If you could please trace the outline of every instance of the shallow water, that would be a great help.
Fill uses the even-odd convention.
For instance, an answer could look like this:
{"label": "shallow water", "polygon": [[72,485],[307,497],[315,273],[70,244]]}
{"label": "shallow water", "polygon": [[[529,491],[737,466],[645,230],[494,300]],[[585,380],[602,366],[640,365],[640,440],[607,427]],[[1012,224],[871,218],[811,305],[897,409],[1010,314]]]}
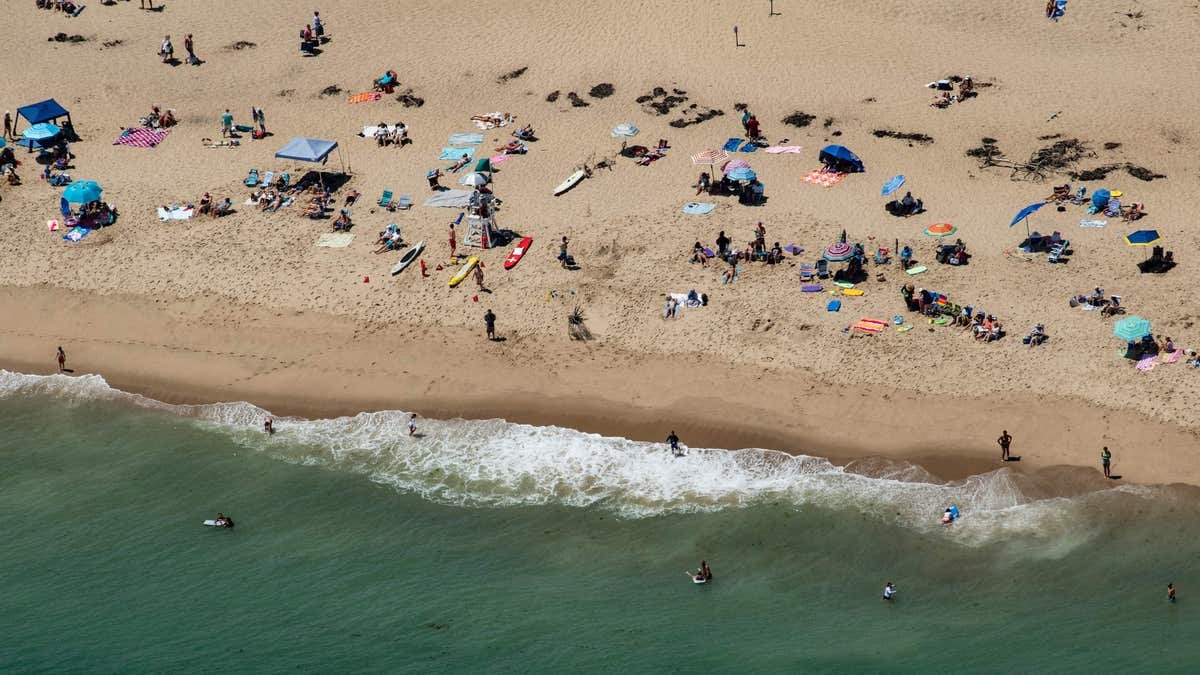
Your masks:
{"label": "shallow water", "polygon": [[[0,372],[0,508],[8,517],[0,567],[5,590],[0,665],[2,672],[521,671],[815,671],[1186,670],[1200,657],[1190,593],[1200,594],[1194,544],[1200,528],[1198,491],[1177,487],[1121,487],[1080,478],[1056,498],[1041,483],[999,471],[953,485],[934,484],[918,467],[873,463],[867,475],[847,473],[820,460],[759,451],[697,450],[677,460],[661,447],[558,429],[485,422],[421,420],[422,439],[407,439],[404,413],[379,413],[335,420],[280,420],[271,439],[258,431],[263,412],[247,405],[173,407],[111,390],[98,378],[40,378]],[[707,558],[717,578],[709,586],[695,587],[683,573]],[[220,509],[237,519],[232,532],[199,526]],[[961,523],[943,528],[936,519],[950,501],[964,509]],[[886,606],[878,595],[889,578],[900,588],[899,602]],[[1180,603],[1166,604],[1164,586],[1172,580],[1180,590]]]}

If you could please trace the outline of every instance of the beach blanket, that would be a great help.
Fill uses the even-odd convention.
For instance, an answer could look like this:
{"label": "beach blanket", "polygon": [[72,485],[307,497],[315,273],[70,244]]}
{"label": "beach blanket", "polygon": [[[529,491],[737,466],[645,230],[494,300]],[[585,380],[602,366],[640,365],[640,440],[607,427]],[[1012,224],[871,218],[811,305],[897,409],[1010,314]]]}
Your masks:
{"label": "beach blanket", "polygon": [[1081,220],[1079,223],[1080,226],[1086,228],[1104,228],[1107,224],[1107,220]]}
{"label": "beach blanket", "polygon": [[158,218],[163,221],[170,220],[185,220],[190,218],[194,215],[195,211],[192,207],[172,206],[168,208],[160,207],[157,210]]}
{"label": "beach blanket", "polygon": [[447,142],[450,146],[457,146],[479,144],[483,142],[485,136],[481,133],[475,132],[465,132],[463,133],[456,133],[451,135]]}
{"label": "beach blanket", "polygon": [[685,204],[682,210],[684,214],[695,215],[705,215],[711,212],[715,209],[715,204],[709,203],[701,203],[691,202],[686,204]]}
{"label": "beach blanket", "polygon": [[742,142],[742,138],[729,138],[724,145],[723,149],[728,152],[736,151]]}
{"label": "beach blanket", "polygon": [[438,160],[447,160],[456,161],[461,159],[464,154],[469,158],[473,158],[477,148],[473,147],[442,147]]}
{"label": "beach blanket", "polygon": [[484,130],[506,126],[514,121],[515,117],[509,113],[494,112],[489,114],[472,116],[471,120],[479,129]]}
{"label": "beach blanket", "polygon": [[364,137],[374,139],[377,133],[381,130],[386,133],[394,133],[398,128],[398,126],[389,126],[385,125],[383,126],[374,125],[370,126],[364,126],[360,135]]}
{"label": "beach blanket", "polygon": [[473,192],[462,190],[444,190],[432,196],[423,203],[426,206],[456,208],[461,208],[469,206],[471,196]]}
{"label": "beach blanket", "polygon": [[62,239],[73,242],[78,242],[83,238],[90,234],[91,229],[80,226],[75,226],[68,233],[64,234]]}
{"label": "beach blanket", "polygon": [[343,248],[349,246],[355,235],[351,233],[338,232],[340,233],[324,233],[320,235],[315,246],[330,248]]}
{"label": "beach blanket", "polygon": [[353,104],[365,102],[376,101],[382,97],[382,92],[366,92],[353,95],[348,98],[348,103]]}
{"label": "beach blanket", "polygon": [[1163,363],[1170,364],[1178,362],[1184,353],[1184,349],[1178,349],[1164,357]]}
{"label": "beach blanket", "polygon": [[757,151],[759,146],[753,141],[748,141],[740,148],[740,152],[747,153],[751,153]]}
{"label": "beach blanket", "polygon": [[856,330],[865,333],[874,335],[883,331],[887,326],[887,322],[867,318],[863,318],[852,326],[852,330]]}
{"label": "beach blanket", "polygon": [[121,145],[133,147],[152,148],[160,144],[170,132],[168,129],[155,129],[141,128],[133,129],[131,128],[124,131],[113,143],[113,145]]}
{"label": "beach blanket", "polygon": [[794,255],[798,255],[806,250],[793,244],[788,245],[783,247],[783,250],[788,252]]}
{"label": "beach blanket", "polygon": [[1139,360],[1136,366],[1137,370],[1144,372],[1148,372],[1154,368],[1157,364],[1157,355],[1149,355],[1151,356],[1146,356]]}
{"label": "beach blanket", "polygon": [[835,185],[845,178],[847,174],[842,172],[834,172],[819,168],[811,171],[802,178],[804,182],[812,184],[821,185],[827,188]]}
{"label": "beach blanket", "polygon": [[765,152],[771,154],[800,154],[802,150],[801,146],[770,146],[764,149]]}
{"label": "beach blanket", "polygon": [[489,161],[494,166],[502,163],[506,161],[515,155],[502,154],[498,154],[491,157]]}

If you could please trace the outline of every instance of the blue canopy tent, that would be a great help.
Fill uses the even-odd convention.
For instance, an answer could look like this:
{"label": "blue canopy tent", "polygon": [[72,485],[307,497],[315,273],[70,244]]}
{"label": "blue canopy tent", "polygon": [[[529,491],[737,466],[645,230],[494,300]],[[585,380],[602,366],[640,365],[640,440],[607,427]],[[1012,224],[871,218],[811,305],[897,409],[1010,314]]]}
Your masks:
{"label": "blue canopy tent", "polygon": [[[301,137],[295,137],[274,154],[276,158],[315,163],[325,164],[329,156],[334,150],[338,150],[339,163],[341,164],[341,175],[346,173],[344,162],[337,141]],[[323,185],[326,178],[323,173],[318,172]]]}
{"label": "blue canopy tent", "polygon": [[843,146],[837,145],[828,145],[819,152],[819,160],[829,168],[842,172],[848,173],[865,172],[865,168],[861,160],[851,151]]}
{"label": "blue canopy tent", "polygon": [[1025,221],[1027,230],[1027,238],[1030,235],[1028,217],[1044,206],[1047,202],[1040,202],[1038,203],[1032,204],[1022,209],[1013,219],[1010,224],[1010,227],[1015,226],[1018,222]]}
{"label": "blue canopy tent", "polygon": [[53,99],[48,99],[37,103],[19,107],[17,111],[17,118],[25,118],[30,125],[36,125],[47,122],[54,122],[63,117],[67,119],[67,128],[74,127],[69,112]]}

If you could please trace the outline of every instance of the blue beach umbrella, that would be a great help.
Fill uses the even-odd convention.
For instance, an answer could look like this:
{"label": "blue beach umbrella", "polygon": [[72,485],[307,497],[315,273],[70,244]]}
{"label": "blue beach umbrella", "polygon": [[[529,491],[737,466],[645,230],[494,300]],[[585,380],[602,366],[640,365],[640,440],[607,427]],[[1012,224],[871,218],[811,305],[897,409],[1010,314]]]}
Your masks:
{"label": "blue beach umbrella", "polygon": [[882,188],[882,196],[888,196],[899,188],[904,185],[906,179],[904,175],[897,175],[884,184]]}
{"label": "blue beach umbrella", "polygon": [[1107,205],[1111,197],[1111,192],[1107,189],[1101,189],[1094,192],[1091,201],[1093,206],[1098,210],[1104,209]]}
{"label": "blue beach umbrella", "polygon": [[1130,316],[1115,323],[1113,331],[1113,335],[1127,342],[1135,342],[1150,334],[1151,330],[1151,322],[1143,318],[1136,316]]}
{"label": "blue beach umbrella", "polygon": [[88,203],[99,200],[103,190],[96,181],[84,180],[82,181],[75,181],[68,185],[64,191],[63,195],[63,199],[70,203]]}
{"label": "blue beach umbrella", "polygon": [[58,135],[61,131],[59,127],[51,123],[40,123],[31,126],[22,133],[23,138],[35,141],[39,141],[48,139]]}
{"label": "blue beach umbrella", "polygon": [[732,169],[725,174],[726,178],[737,181],[745,181],[754,180],[756,176],[755,172],[748,167],[739,166]]}
{"label": "blue beach umbrella", "polygon": [[1128,246],[1150,246],[1160,241],[1161,237],[1157,230],[1150,229],[1146,230],[1140,230],[1129,234],[1124,237]]}

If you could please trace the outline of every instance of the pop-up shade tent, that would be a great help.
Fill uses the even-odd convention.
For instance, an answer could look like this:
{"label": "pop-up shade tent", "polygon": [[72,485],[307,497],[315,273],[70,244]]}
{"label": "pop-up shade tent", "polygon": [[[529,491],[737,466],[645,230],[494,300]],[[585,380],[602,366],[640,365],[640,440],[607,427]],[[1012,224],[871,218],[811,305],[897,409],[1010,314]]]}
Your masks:
{"label": "pop-up shade tent", "polygon": [[52,98],[37,103],[20,107],[17,112],[17,118],[25,118],[30,125],[36,125],[45,122],[52,122],[64,117],[71,123],[70,113]]}
{"label": "pop-up shade tent", "polygon": [[822,163],[834,170],[847,173],[864,172],[865,168],[861,160],[851,151],[843,146],[837,145],[828,145],[819,152],[819,158]]}
{"label": "pop-up shade tent", "polygon": [[276,158],[319,163],[325,163],[330,153],[338,147],[336,141],[299,137],[295,137],[274,154]]}

